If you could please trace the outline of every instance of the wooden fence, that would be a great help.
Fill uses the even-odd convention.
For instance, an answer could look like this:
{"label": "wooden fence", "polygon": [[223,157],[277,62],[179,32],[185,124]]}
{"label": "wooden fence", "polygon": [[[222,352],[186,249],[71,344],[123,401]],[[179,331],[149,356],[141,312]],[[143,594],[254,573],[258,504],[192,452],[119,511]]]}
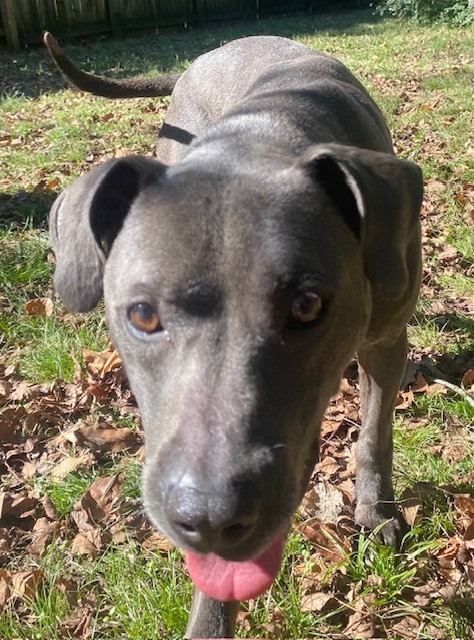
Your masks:
{"label": "wooden fence", "polygon": [[41,32],[47,29],[59,36],[78,36],[111,32],[116,36],[123,30],[142,29],[184,25],[208,21],[246,17],[257,17],[287,11],[303,11],[312,9],[313,5],[320,4],[322,0],[70,0],[0,0],[0,42],[12,48],[17,49],[28,44],[40,42]]}

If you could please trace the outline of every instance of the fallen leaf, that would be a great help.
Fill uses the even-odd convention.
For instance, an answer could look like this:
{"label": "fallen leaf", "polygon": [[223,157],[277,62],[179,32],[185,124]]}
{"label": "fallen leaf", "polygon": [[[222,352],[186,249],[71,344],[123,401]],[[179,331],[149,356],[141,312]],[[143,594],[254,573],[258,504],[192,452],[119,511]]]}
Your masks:
{"label": "fallen leaf", "polygon": [[110,541],[110,537],[105,536],[103,531],[97,527],[83,532],[78,533],[71,543],[70,552],[76,556],[84,555],[91,559],[98,557],[104,544],[106,543],[107,537]]}
{"label": "fallen leaf", "polygon": [[52,190],[59,186],[60,183],[58,178],[55,178],[47,182],[46,189],[48,190]]}
{"label": "fallen leaf", "polygon": [[317,593],[312,593],[302,596],[300,604],[300,610],[320,613],[329,610],[333,610],[338,604],[333,595],[322,592],[315,592]]}
{"label": "fallen leaf", "polygon": [[344,557],[344,551],[349,551],[349,541],[340,537],[330,524],[326,525],[316,520],[310,523],[312,524],[304,523],[295,525],[296,530],[300,532],[303,537],[314,545],[318,553],[323,555],[332,562],[337,563],[342,561]]}
{"label": "fallen leaf", "polygon": [[10,553],[11,549],[9,531],[5,527],[0,530],[0,564],[6,563],[10,558]]}
{"label": "fallen leaf", "polygon": [[356,610],[350,615],[348,624],[347,625],[343,632],[346,635],[351,638],[366,639],[377,637],[375,625],[375,616],[371,611],[361,610]]}
{"label": "fallen leaf", "polygon": [[338,462],[333,458],[329,456],[325,456],[316,466],[317,472],[326,476],[330,476],[338,473],[340,466]]}
{"label": "fallen leaf", "polygon": [[423,502],[419,496],[411,495],[407,492],[405,492],[402,497],[401,502],[401,508],[403,516],[405,520],[410,527],[413,527],[419,519],[422,514]]}
{"label": "fallen leaf", "polygon": [[94,622],[97,615],[97,604],[94,599],[90,594],[86,600],[81,602],[71,613],[71,614],[62,620],[60,624],[60,628],[64,633],[64,637],[71,638],[78,638],[85,640],[92,636],[95,627]]}
{"label": "fallen leaf", "polygon": [[445,183],[435,178],[430,178],[426,180],[425,184],[425,188],[428,192],[439,193],[445,190],[447,188],[446,187]]}
{"label": "fallen leaf", "polygon": [[326,481],[316,483],[314,488],[318,498],[317,510],[315,514],[318,520],[322,522],[335,524],[338,516],[344,504],[343,495],[339,488],[333,484]]}
{"label": "fallen leaf", "polygon": [[94,463],[95,459],[92,453],[88,453],[78,456],[73,456],[65,458],[51,470],[50,475],[53,482],[59,482],[78,469],[82,467],[90,467]]}
{"label": "fallen leaf", "polygon": [[32,299],[27,302],[25,306],[26,312],[28,315],[39,316],[44,318],[49,317],[53,314],[54,309],[54,305],[53,301],[49,298],[39,298],[35,299]]}
{"label": "fallen leaf", "polygon": [[35,514],[37,504],[37,500],[33,499],[28,496],[12,492],[0,492],[0,520],[7,518],[27,518]]}
{"label": "fallen leaf", "polygon": [[57,528],[57,522],[50,522],[48,519],[43,517],[38,519],[33,528],[33,535],[31,543],[26,547],[26,551],[31,554],[37,556],[41,556],[52,539],[53,535]]}
{"label": "fallen leaf", "polygon": [[473,387],[474,387],[474,369],[468,369],[464,374],[461,381],[462,385],[465,389],[469,389]]}
{"label": "fallen leaf", "polygon": [[474,519],[474,498],[467,494],[457,494],[454,498],[454,509],[458,512],[464,517],[470,520]]}
{"label": "fallen leaf", "polygon": [[9,572],[5,570],[0,569],[0,613],[2,612],[10,598],[11,594],[11,578]]}
{"label": "fallen leaf", "polygon": [[106,521],[110,515],[111,511],[116,507],[121,495],[121,489],[123,478],[119,475],[98,478],[85,493],[74,507],[71,516],[81,532],[87,531],[91,529],[95,529],[97,525]]}
{"label": "fallen leaf", "polygon": [[430,384],[426,392],[426,397],[431,398],[435,395],[446,395],[450,392],[449,391],[447,387],[443,385],[438,383]]}
{"label": "fallen leaf", "polygon": [[2,404],[7,400],[8,400],[12,387],[11,383],[5,380],[0,380],[0,404]]}
{"label": "fallen leaf", "polygon": [[422,373],[418,371],[416,378],[412,386],[411,385],[411,390],[415,393],[422,393],[426,391],[428,387],[428,384]]}
{"label": "fallen leaf", "polygon": [[465,533],[464,534],[464,540],[466,548],[474,552],[474,521],[473,519],[466,529]]}
{"label": "fallen leaf", "polygon": [[403,410],[409,408],[413,404],[414,400],[414,394],[412,390],[400,392],[397,397],[395,406],[396,410]]}
{"label": "fallen leaf", "polygon": [[142,443],[142,438],[139,433],[128,428],[117,428],[104,423],[98,423],[83,427],[75,431],[74,435],[78,443],[83,444],[93,445],[94,448],[98,448],[101,452],[121,452],[140,447]]}
{"label": "fallen leaf", "polygon": [[39,570],[27,571],[21,571],[12,575],[11,583],[12,589],[12,597],[27,600],[32,600],[42,583],[44,574],[43,571]]}
{"label": "fallen leaf", "polygon": [[157,532],[153,532],[150,536],[145,539],[142,544],[143,548],[148,551],[157,552],[165,555],[176,547],[176,546],[165,537]]}

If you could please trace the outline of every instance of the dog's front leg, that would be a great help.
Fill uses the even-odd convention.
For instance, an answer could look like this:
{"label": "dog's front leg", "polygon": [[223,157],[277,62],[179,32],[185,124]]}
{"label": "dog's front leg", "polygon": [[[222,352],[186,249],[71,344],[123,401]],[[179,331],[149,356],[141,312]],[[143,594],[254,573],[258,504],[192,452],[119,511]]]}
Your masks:
{"label": "dog's front leg", "polygon": [[208,597],[197,589],[194,592],[192,605],[186,633],[186,638],[233,638],[237,614],[239,607],[239,602],[234,601],[226,602],[222,602]]}
{"label": "dog's front leg", "polygon": [[374,529],[385,521],[390,520],[381,530],[379,536],[385,544],[395,546],[400,529],[400,522],[394,499],[392,482],[393,414],[396,397],[406,364],[407,345],[406,330],[404,329],[398,340],[389,346],[379,344],[360,350],[358,354],[362,421],[362,427],[356,450],[356,502],[355,517],[357,523],[370,529]]}

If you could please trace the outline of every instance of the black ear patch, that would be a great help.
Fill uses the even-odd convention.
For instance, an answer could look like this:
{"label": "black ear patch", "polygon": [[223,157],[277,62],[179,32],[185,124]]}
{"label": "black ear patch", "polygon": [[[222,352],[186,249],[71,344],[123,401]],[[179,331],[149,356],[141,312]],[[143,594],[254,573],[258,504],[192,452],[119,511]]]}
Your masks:
{"label": "black ear patch", "polygon": [[363,214],[359,209],[355,196],[347,181],[347,177],[344,171],[332,155],[328,154],[322,154],[312,160],[311,167],[311,174],[313,178],[317,180],[337,207],[339,212],[346,224],[359,241],[361,237],[361,218]]}
{"label": "black ear patch", "polygon": [[90,225],[96,242],[107,257],[115,239],[119,233],[132,203],[140,191],[140,175],[138,169],[131,164],[124,161],[116,164],[106,175],[92,200],[90,210]]}

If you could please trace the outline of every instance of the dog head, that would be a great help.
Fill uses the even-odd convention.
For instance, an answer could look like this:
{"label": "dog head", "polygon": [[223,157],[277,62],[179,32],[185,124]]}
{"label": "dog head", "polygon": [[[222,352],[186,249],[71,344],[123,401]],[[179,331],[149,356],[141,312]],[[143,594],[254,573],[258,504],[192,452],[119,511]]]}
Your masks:
{"label": "dog head", "polygon": [[[332,145],[313,146],[298,158],[256,156],[250,161],[198,149],[172,168],[150,159],[133,157],[110,161],[73,183],[52,207],[51,230],[57,261],[54,284],[71,310],[85,311],[96,305],[103,292],[111,335],[122,357],[143,418],[146,446],[144,501],[151,520],[175,543],[195,553],[241,563],[276,549],[303,494],[318,454],[319,425],[330,397],[336,391],[345,365],[378,321],[377,306],[391,304],[398,315],[408,316],[417,291],[419,236],[418,214],[421,202],[421,176],[417,166],[386,154]],[[234,590],[209,594],[226,600],[247,597],[252,590]]]}

